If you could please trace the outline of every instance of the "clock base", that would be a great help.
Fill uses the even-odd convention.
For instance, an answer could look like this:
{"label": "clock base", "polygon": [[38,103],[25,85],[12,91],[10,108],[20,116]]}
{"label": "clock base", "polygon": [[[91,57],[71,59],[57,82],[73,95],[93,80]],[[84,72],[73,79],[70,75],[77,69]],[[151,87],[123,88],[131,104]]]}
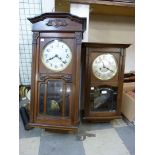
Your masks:
{"label": "clock base", "polygon": [[120,119],[123,117],[120,115],[116,116],[112,116],[104,117],[106,116],[102,117],[88,117],[90,116],[83,117],[84,122],[85,121],[94,122],[108,122],[114,119]]}
{"label": "clock base", "polygon": [[68,132],[66,131],[71,132],[77,132],[78,130],[78,126],[63,126],[59,125],[61,126],[51,125],[45,124],[33,123],[29,123],[29,126],[32,127],[39,127],[45,129],[46,131],[50,131],[65,132],[65,131]]}

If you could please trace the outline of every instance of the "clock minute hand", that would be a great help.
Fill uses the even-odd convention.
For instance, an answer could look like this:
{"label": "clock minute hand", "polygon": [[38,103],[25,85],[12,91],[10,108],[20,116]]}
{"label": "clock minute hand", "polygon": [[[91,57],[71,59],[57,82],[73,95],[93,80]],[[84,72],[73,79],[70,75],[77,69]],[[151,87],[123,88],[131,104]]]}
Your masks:
{"label": "clock minute hand", "polygon": [[105,68],[110,71],[114,73],[114,71],[104,66],[104,68]]}
{"label": "clock minute hand", "polygon": [[56,57],[58,56],[56,55],[52,57],[47,60],[51,60],[55,58]]}
{"label": "clock minute hand", "polygon": [[102,60],[103,66],[103,68],[105,68],[110,71],[114,73],[114,71],[105,66],[103,61]]}

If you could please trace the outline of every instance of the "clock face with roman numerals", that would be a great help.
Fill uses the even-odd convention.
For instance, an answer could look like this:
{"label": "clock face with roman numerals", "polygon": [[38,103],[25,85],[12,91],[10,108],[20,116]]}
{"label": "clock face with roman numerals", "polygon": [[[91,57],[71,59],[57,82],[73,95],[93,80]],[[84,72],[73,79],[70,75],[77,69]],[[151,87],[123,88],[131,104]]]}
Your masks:
{"label": "clock face with roman numerals", "polygon": [[110,54],[102,54],[95,58],[94,62],[93,60],[92,69],[93,73],[95,76],[96,77],[101,80],[108,80],[115,76],[117,72],[118,68],[118,66],[116,60],[114,56]]}
{"label": "clock face with roman numerals", "polygon": [[72,53],[70,49],[67,44],[63,42],[58,40],[55,40],[47,44],[43,50],[42,55],[42,61],[45,66],[49,69],[56,72],[62,71],[67,68],[70,63],[72,59]]}

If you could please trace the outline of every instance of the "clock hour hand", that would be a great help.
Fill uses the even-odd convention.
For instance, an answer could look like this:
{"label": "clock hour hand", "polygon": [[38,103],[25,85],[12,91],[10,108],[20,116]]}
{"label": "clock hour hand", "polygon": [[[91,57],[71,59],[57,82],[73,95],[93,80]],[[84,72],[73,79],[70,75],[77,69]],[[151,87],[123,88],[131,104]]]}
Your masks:
{"label": "clock hour hand", "polygon": [[60,59],[58,60],[61,60],[63,64],[66,64],[67,63],[66,59],[64,62],[61,57],[57,57]]}
{"label": "clock hour hand", "polygon": [[62,61],[62,58],[57,55],[57,58]]}

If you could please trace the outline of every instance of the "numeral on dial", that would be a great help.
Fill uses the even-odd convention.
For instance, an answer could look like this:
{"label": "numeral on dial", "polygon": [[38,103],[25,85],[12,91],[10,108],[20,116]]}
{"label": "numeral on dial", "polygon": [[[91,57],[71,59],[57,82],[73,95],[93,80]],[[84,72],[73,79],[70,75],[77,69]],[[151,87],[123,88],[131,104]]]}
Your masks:
{"label": "numeral on dial", "polygon": [[72,58],[72,53],[70,49],[67,44],[63,42],[58,40],[55,40],[51,42],[46,45],[43,51],[42,57],[42,61],[45,66],[49,69],[50,69],[54,71],[61,71],[65,69],[71,62]]}
{"label": "numeral on dial", "polygon": [[62,62],[65,64],[68,62],[66,60]]}
{"label": "numeral on dial", "polygon": [[66,58],[69,58],[69,55],[67,53]]}

